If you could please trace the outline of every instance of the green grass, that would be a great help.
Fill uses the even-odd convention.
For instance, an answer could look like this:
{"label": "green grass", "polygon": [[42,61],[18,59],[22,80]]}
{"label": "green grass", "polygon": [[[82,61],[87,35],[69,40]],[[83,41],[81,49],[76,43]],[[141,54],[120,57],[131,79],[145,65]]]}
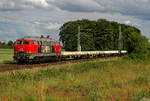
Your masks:
{"label": "green grass", "polygon": [[0,49],[0,65],[7,65],[5,64],[9,63],[13,62],[13,49]]}
{"label": "green grass", "polygon": [[126,60],[114,60],[112,61],[99,61],[82,63],[74,64],[67,64],[59,66],[51,66],[43,69],[41,68],[29,70],[16,71],[10,72],[0,73],[0,101],[141,101],[141,99],[150,99],[150,63],[134,63],[130,61]]}

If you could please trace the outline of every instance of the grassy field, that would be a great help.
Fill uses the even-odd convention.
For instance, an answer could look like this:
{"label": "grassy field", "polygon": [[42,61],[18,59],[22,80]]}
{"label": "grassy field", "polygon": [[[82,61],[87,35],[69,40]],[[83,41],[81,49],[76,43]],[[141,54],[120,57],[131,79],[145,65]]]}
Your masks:
{"label": "grassy field", "polygon": [[74,64],[67,64],[59,66],[52,66],[45,68],[41,68],[29,70],[16,71],[10,72],[0,73],[0,101],[149,101],[150,97],[150,63],[136,63],[126,60],[112,60],[110,61],[99,61],[82,63]]}
{"label": "grassy field", "polygon": [[5,64],[9,63],[13,61],[13,49],[0,49],[0,65],[7,65]]}

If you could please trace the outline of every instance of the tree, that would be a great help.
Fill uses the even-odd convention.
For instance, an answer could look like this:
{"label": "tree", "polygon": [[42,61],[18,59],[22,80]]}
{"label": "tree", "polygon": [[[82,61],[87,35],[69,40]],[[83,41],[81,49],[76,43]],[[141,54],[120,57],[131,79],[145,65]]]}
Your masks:
{"label": "tree", "polygon": [[92,51],[109,50],[118,50],[119,28],[120,25],[122,29],[123,43],[123,49],[127,50],[130,56],[130,57],[134,58],[135,57],[143,59],[147,57],[149,52],[150,46],[147,39],[141,33],[141,31],[133,26],[122,24],[112,21],[108,21],[105,19],[99,19],[96,21],[91,21],[86,19],[82,19],[84,20],[71,21],[64,24],[63,25],[60,29],[60,34],[59,32],[60,37],[60,41],[62,41],[64,48],[68,51],[76,51],[77,49],[77,40],[78,26],[82,27],[81,28],[81,43],[82,51],[87,51],[94,50]]}
{"label": "tree", "polygon": [[139,32],[140,31],[135,31],[135,29],[131,27],[129,29],[128,27],[125,31],[126,36],[125,37],[126,40],[125,45],[127,46],[125,46],[128,51],[129,54],[131,58],[138,58],[143,59],[143,60],[148,58],[149,53],[149,49],[147,48],[149,48],[149,44],[148,41],[145,36],[143,36],[137,32]]}
{"label": "tree", "polygon": [[13,48],[14,42],[12,40],[8,41],[8,44],[7,44],[9,48]]}
{"label": "tree", "polygon": [[9,43],[4,42],[0,42],[0,48],[4,49],[13,48],[14,42],[10,40],[10,41],[7,42]]}
{"label": "tree", "polygon": [[91,21],[84,19],[86,20],[83,20],[71,21],[64,24],[60,29],[60,34],[59,32],[60,37],[60,41],[62,41],[63,45],[65,49],[65,50],[70,51],[76,51],[77,49],[77,42],[78,26],[82,27],[81,28],[81,34],[82,32],[81,39],[81,44],[82,50],[96,50],[94,49],[95,45],[94,47],[95,43],[94,45],[93,33],[92,32],[94,31],[88,31],[88,29],[94,29],[94,24],[96,23]]}

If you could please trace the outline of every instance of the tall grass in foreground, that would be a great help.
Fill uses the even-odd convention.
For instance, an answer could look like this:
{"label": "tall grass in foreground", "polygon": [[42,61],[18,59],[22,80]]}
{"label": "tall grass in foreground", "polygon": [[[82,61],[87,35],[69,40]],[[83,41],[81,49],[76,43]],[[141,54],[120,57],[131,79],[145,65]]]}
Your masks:
{"label": "tall grass in foreground", "polygon": [[150,64],[145,65],[144,63],[142,64],[133,63],[129,61],[123,60],[115,61],[103,61],[90,62],[74,64],[68,64],[60,66],[55,66],[42,69],[38,69],[18,71],[8,72],[4,73],[0,73],[0,100],[3,101],[139,101],[142,99],[150,99]]}

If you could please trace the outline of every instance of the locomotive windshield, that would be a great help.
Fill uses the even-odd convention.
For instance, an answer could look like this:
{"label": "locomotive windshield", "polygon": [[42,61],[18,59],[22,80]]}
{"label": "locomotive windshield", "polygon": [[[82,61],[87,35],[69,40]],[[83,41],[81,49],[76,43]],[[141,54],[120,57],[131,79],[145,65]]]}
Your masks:
{"label": "locomotive windshield", "polygon": [[32,44],[35,45],[41,45],[41,42],[37,41],[32,41]]}
{"label": "locomotive windshield", "polygon": [[25,45],[29,45],[29,41],[24,41],[23,44]]}
{"label": "locomotive windshield", "polygon": [[56,42],[56,45],[60,45],[60,43],[58,42]]}

